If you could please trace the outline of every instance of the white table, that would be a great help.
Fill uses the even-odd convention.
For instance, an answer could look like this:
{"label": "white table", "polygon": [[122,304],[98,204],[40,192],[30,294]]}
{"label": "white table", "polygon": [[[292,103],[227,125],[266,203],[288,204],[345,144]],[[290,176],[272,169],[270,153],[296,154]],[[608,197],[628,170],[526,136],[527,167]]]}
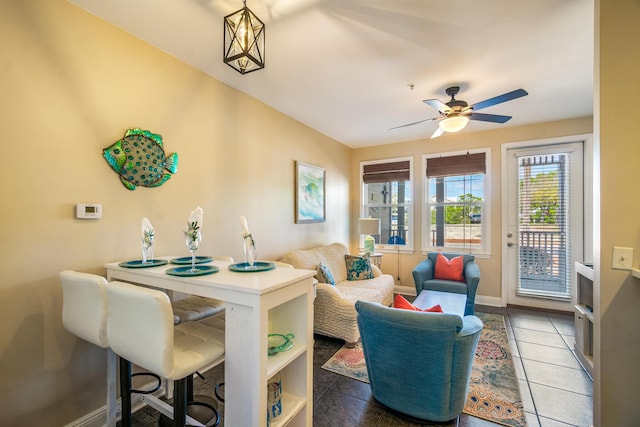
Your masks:
{"label": "white table", "polygon": [[[266,426],[267,392],[268,378],[281,371],[284,392],[282,423],[293,426],[312,426],[313,309],[313,288],[312,281],[315,271],[279,267],[269,271],[250,273],[229,271],[229,262],[216,261],[205,265],[219,266],[219,272],[209,275],[193,277],[179,277],[168,275],[164,271],[177,266],[172,264],[149,268],[124,268],[115,263],[106,264],[108,281],[119,280],[171,291],[177,291],[226,301],[225,320],[225,425],[229,427]],[[291,350],[272,356],[267,355],[267,338],[269,333],[291,333],[295,335],[294,346]],[[162,257],[168,259],[176,257]]]}
{"label": "white table", "polygon": [[420,309],[424,309],[432,307],[437,304],[440,305],[444,313],[456,314],[463,318],[464,316],[467,296],[465,294],[461,294],[437,291],[429,290],[423,290],[414,301],[413,304]]}

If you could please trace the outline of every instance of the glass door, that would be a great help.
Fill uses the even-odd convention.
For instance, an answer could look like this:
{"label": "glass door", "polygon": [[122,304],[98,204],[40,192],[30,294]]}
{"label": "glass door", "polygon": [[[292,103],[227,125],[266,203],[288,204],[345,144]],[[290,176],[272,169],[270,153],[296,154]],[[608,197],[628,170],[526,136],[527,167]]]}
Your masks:
{"label": "glass door", "polygon": [[507,303],[553,309],[570,310],[575,296],[573,270],[574,260],[581,258],[582,252],[583,217],[582,212],[582,143],[570,143],[507,150],[508,193],[507,198],[506,272],[508,292]]}

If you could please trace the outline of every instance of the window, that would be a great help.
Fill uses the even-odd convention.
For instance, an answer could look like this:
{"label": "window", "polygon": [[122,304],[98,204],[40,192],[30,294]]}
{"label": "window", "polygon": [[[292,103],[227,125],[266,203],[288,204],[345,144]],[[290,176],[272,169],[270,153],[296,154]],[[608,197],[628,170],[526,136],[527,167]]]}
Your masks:
{"label": "window", "polygon": [[427,251],[436,249],[453,250],[475,250],[475,252],[489,252],[489,209],[486,200],[486,191],[487,161],[490,151],[484,150],[462,154],[451,153],[434,156],[424,156],[425,176],[425,205],[423,223],[423,250]]}
{"label": "window", "polygon": [[[361,217],[379,218],[381,225],[381,235],[374,236],[376,243],[376,248],[381,249],[398,247],[409,250],[413,249],[412,234],[412,158],[401,158],[379,161],[365,162],[361,163],[362,200]],[[360,245],[364,245],[362,239]]]}

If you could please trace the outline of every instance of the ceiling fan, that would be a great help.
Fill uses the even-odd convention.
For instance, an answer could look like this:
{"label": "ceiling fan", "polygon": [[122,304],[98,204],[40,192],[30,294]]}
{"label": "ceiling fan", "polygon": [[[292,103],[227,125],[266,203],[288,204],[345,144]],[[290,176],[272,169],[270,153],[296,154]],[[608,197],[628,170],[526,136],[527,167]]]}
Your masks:
{"label": "ceiling fan", "polygon": [[388,129],[393,130],[410,126],[429,121],[440,120],[439,126],[430,138],[435,138],[441,135],[445,132],[456,132],[464,128],[469,120],[474,120],[498,123],[504,123],[512,118],[511,116],[480,113],[475,111],[528,95],[524,89],[519,89],[470,105],[465,101],[454,99],[460,89],[458,86],[453,86],[446,89],[446,92],[451,98],[450,102],[444,103],[436,99],[431,99],[423,100],[424,103],[436,109],[440,113],[440,117],[422,120]]}

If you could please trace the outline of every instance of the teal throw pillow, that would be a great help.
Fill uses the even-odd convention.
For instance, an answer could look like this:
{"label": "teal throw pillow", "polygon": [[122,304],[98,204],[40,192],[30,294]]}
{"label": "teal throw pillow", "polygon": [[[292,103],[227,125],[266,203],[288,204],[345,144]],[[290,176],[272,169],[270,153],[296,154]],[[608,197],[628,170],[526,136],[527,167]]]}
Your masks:
{"label": "teal throw pillow", "polygon": [[326,283],[335,286],[335,280],[333,276],[333,275],[328,267],[322,263],[318,264],[317,275],[316,277],[320,283]]}
{"label": "teal throw pillow", "polygon": [[365,280],[374,278],[368,253],[363,256],[345,255],[345,259],[347,271],[347,279],[351,281],[361,280]]}

